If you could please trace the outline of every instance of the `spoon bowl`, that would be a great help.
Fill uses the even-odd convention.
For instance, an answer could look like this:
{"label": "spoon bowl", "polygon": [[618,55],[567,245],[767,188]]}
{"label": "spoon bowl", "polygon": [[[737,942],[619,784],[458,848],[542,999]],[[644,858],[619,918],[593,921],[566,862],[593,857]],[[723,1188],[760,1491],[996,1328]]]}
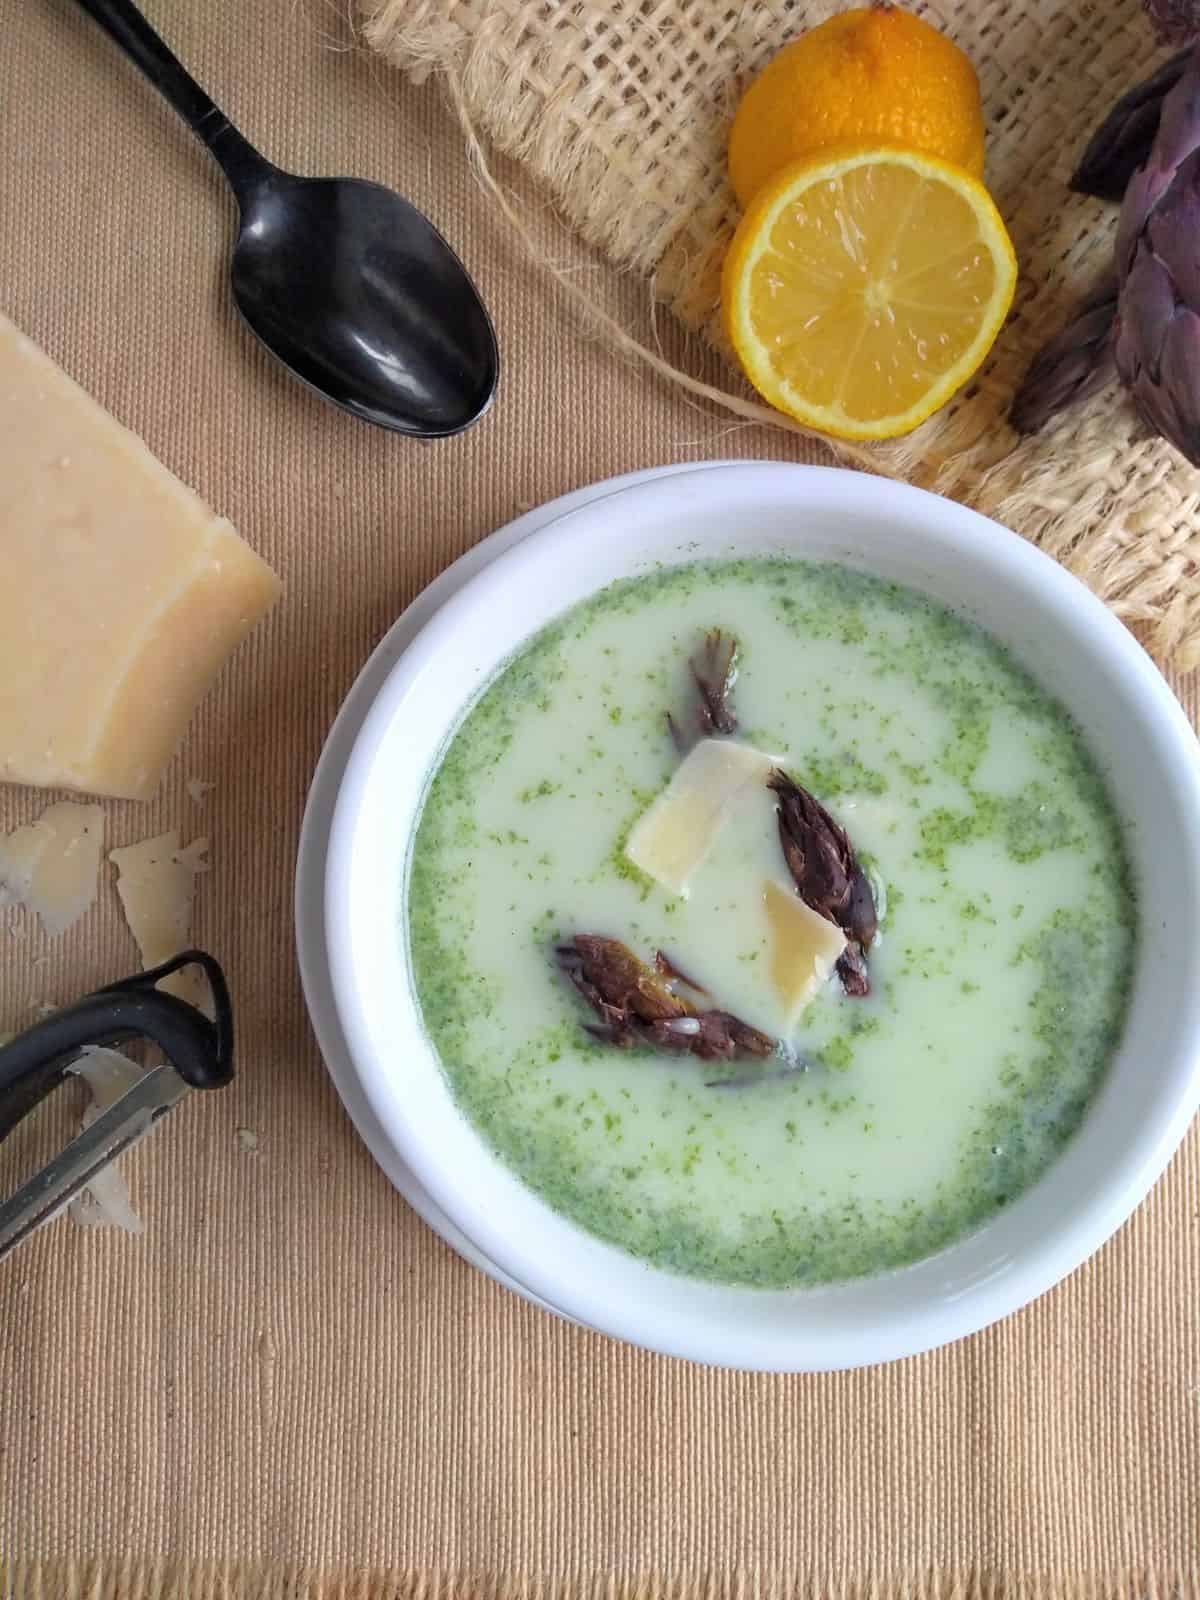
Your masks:
{"label": "spoon bowl", "polygon": [[251,331],[291,372],[320,394],[359,418],[403,434],[432,439],[458,433],[477,420],[490,405],[498,378],[498,352],[490,318],[464,266],[432,224],[409,202],[379,184],[360,179],[300,177],[276,168],[254,149],[180,63],[131,0],[78,0],[180,114],[217,160],[237,196],[242,221],[230,264],[235,304]]}
{"label": "spoon bowl", "polygon": [[241,191],[241,225],[230,266],[235,303],[248,326],[276,357],[305,383],[362,419],[404,433],[432,438],[456,433],[483,414],[494,394],[499,359],[490,320],[457,256],[428,220],[398,194],[365,179],[305,179],[271,169]]}

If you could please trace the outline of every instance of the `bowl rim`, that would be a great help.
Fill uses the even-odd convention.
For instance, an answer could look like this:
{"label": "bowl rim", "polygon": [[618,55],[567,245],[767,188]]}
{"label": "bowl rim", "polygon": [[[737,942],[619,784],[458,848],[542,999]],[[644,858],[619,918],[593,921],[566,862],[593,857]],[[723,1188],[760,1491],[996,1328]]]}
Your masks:
{"label": "bowl rim", "polygon": [[[358,1076],[372,1109],[403,1158],[446,1215],[499,1268],[532,1295],[580,1322],[648,1347],[717,1364],[797,1370],[856,1365],[912,1354],[975,1331],[1032,1300],[1085,1260],[1131,1213],[1166,1165],[1200,1102],[1200,994],[1185,1019],[1191,1044],[1174,1092],[1132,1134],[1122,1182],[1095,1199],[1070,1227],[1050,1225],[1017,1259],[931,1311],[917,1307],[884,1329],[859,1329],[837,1343],[800,1339],[796,1350],[763,1351],[761,1339],[745,1347],[704,1327],[671,1326],[614,1295],[612,1282],[567,1283],[524,1251],[498,1217],[461,1203],[453,1177],[440,1166],[436,1149],[414,1137],[384,1083],[389,1070],[375,1048],[370,1014],[381,998],[364,993],[356,967],[354,895],[356,834],[378,757],[403,702],[496,592],[534,576],[549,554],[611,516],[616,501],[675,497],[702,472],[712,493],[712,474],[721,474],[731,495],[787,481],[804,511],[831,506],[839,517],[854,509],[888,520],[918,522],[986,576],[991,570],[1034,592],[1047,613],[1070,614],[1120,674],[1130,697],[1153,723],[1176,784],[1187,791],[1192,816],[1200,816],[1200,780],[1194,732],[1171,691],[1137,641],[1101,602],[1047,555],[981,514],[910,486],[839,469],[779,463],[705,465],[658,480],[644,480],[566,512],[527,536],[471,577],[430,619],[396,662],[366,717],[347,761],[333,816],[325,884],[329,963],[336,1008]],[[669,1277],[624,1256],[625,1269],[641,1280]],[[842,1285],[786,1291],[791,1297],[836,1296]],[[448,736],[475,692],[463,695],[443,731]],[[764,1291],[724,1287],[724,1295],[763,1297]],[[1193,877],[1200,876],[1200,839],[1193,839]],[[535,629],[516,636],[501,654],[508,657]],[[546,609],[542,623],[575,602],[574,598]],[[432,1045],[424,1041],[425,1054],[438,1071]]]}

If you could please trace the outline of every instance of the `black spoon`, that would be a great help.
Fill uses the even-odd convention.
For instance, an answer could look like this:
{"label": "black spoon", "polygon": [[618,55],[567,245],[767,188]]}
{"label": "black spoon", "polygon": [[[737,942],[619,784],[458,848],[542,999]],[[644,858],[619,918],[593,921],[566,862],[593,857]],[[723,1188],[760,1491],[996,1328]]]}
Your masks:
{"label": "black spoon", "polygon": [[427,219],[399,195],[368,180],[303,178],[281,171],[258,154],[186,71],[130,0],[77,0],[150,80],[210,150],[234,189],[240,211],[240,227],[230,264],[235,303],[252,332],[295,375],[348,412],[370,422],[411,436],[438,437],[460,432],[487,410],[498,378],[498,352],[490,319],[463,265]]}

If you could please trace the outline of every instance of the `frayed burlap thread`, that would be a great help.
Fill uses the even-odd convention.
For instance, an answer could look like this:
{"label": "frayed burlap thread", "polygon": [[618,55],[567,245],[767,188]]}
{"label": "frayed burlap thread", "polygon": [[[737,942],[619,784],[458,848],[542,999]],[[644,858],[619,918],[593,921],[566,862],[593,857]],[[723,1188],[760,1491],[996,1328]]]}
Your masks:
{"label": "frayed burlap thread", "polygon": [[[1154,63],[1156,48],[1138,0],[943,0],[912,6],[964,46],[979,69],[989,130],[988,180],[1013,235],[1023,273],[1014,312],[980,378],[908,439],[869,449],[842,449],[847,460],[963,498],[1031,538],[1087,582],[1159,655],[1182,667],[1200,666],[1200,474],[1144,429],[1116,384],[1035,438],[1019,441],[1004,420],[1012,393],[1033,352],[1066,318],[1109,259],[1115,210],[1066,190],[1073,160],[1105,109]],[[823,0],[360,0],[362,35],[374,50],[419,80],[438,74],[476,152],[484,187],[519,229],[522,221],[488,170],[485,148],[491,146],[526,166],[581,237],[616,265],[645,275],[654,296],[721,350],[717,311],[720,264],[738,215],[723,160],[728,123],[743,83],[783,42],[843,6]],[[723,390],[703,384],[598,312],[608,340],[696,394],[749,420],[790,426],[755,401],[732,370]]]}
{"label": "frayed burlap thread", "polygon": [[899,1579],[839,1579],[824,1573],[768,1575],[750,1570],[721,1575],[687,1574],[497,1575],[479,1572],[319,1570],[290,1563],[267,1566],[219,1563],[47,1561],[7,1563],[0,1557],[0,1594],[22,1600],[1195,1600],[1200,1582],[1199,1573],[1122,1572],[1064,1577],[971,1570],[946,1573],[915,1572]]}

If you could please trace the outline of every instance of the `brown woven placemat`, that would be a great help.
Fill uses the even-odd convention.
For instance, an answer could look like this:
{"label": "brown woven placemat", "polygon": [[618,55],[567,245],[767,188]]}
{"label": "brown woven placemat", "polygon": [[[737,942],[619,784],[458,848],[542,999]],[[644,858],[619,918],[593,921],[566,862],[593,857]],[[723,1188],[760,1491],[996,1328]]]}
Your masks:
{"label": "brown woven placemat", "polygon": [[[934,1355],[858,1374],[784,1379],[702,1370],[619,1346],[535,1311],[464,1265],[427,1230],[380,1175],[340,1110],[305,1024],[291,945],[291,876],[304,792],[326,728],[363,658],[408,599],[453,557],[523,507],[618,470],[719,454],[797,456],[796,441],[714,421],[578,335],[478,196],[439,98],[349,50],[342,20],[320,0],[146,1],[147,9],[231,113],[281,162],[304,171],[357,171],[403,188],[437,220],[477,272],[498,324],[506,371],[494,413],[466,438],[421,448],[377,433],[324,408],[260,356],[229,309],[223,266],[232,208],[201,152],[67,0],[6,0],[0,67],[0,296],[6,309],[245,532],[286,578],[284,601],[226,675],[154,807],[108,806],[110,845],[172,825],[211,836],[213,869],[200,886],[196,935],[228,964],[240,1017],[240,1077],[231,1089],[185,1106],[129,1159],[129,1182],[148,1231],[137,1241],[55,1224],[0,1266],[0,1595],[6,1600],[642,1600],[751,1600],[968,1600],[968,1596],[1160,1600],[1196,1592],[1200,1463],[1200,1141],[1195,1134],[1132,1222],[1070,1281],[1003,1325]],[[0,920],[0,1032],[136,964],[111,887],[76,936],[52,944],[22,922]],[[509,168],[545,253],[606,294],[600,275]],[[0,788],[0,826],[11,827],[42,805],[41,797]],[[641,286],[617,281],[610,305],[636,318]],[[720,375],[664,325],[666,353]],[[0,1190],[34,1138],[1,1152]],[[187,777],[217,782],[202,806],[186,798]]]}
{"label": "brown woven placemat", "polygon": [[[1164,443],[1150,439],[1116,385],[1036,438],[1019,444],[1005,421],[1009,400],[1032,354],[1064,321],[1110,260],[1115,209],[1067,192],[1075,157],[1105,111],[1146,69],[1155,51],[1140,0],[912,0],[912,7],[961,43],[978,67],[989,131],[988,180],[1012,233],[1023,273],[1014,313],[977,381],[908,439],[874,450],[877,465],[970,501],[1037,541],[1144,632],[1154,651],[1190,667],[1200,663],[1200,475]],[[720,262],[738,213],[725,173],[725,132],[742,83],[801,28],[845,8],[845,0],[602,0],[360,0],[364,36],[379,53],[417,78],[440,77],[466,129],[526,166],[577,231],[618,266],[639,272],[686,324],[722,347],[716,316]],[[720,386],[740,399],[748,393],[731,369]]]}

